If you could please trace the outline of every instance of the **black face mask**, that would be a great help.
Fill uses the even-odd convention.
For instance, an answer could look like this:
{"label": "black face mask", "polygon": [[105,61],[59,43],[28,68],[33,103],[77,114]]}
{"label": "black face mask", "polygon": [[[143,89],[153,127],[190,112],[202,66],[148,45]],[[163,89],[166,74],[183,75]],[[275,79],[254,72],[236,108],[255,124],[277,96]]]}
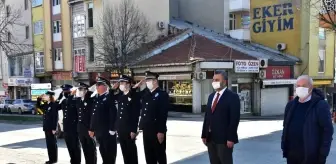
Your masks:
{"label": "black face mask", "polygon": [[65,92],[64,91],[63,96],[65,96],[67,98],[70,94],[71,93]]}

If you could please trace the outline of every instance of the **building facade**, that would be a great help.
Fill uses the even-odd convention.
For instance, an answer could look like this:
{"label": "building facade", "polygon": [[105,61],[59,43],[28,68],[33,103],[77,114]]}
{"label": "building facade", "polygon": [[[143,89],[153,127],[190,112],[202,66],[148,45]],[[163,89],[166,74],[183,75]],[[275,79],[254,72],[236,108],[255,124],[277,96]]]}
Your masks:
{"label": "building facade", "polygon": [[[33,43],[31,34],[32,30],[31,13],[31,2],[28,0],[7,0],[3,1],[7,15],[7,17],[16,17],[17,14],[20,13],[19,18],[15,20],[15,24],[11,25],[7,24],[7,36],[9,43],[14,43],[13,51],[5,52],[4,51],[0,52],[1,56],[2,82],[0,94],[2,97],[4,96],[10,99],[20,99],[18,98],[26,99],[30,99],[30,84],[37,81],[34,77],[34,66],[33,49],[32,47]],[[0,16],[3,18],[6,16]]]}
{"label": "building facade", "polygon": [[67,0],[53,0],[47,1],[39,0],[35,0],[32,5],[33,9],[32,15],[32,19],[34,23],[34,37],[35,61],[37,77],[38,77],[44,82],[52,83],[53,87],[57,87],[62,85],[66,83],[71,85],[73,82],[72,75],[73,77],[73,63],[71,41],[71,30],[70,26],[71,22],[70,15],[70,8]]}

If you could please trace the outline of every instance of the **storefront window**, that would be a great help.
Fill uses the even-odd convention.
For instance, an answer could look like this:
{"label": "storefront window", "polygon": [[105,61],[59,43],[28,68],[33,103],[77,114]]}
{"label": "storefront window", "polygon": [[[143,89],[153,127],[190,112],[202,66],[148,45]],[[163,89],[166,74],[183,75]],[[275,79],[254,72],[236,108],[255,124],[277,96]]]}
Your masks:
{"label": "storefront window", "polygon": [[171,103],[178,105],[192,105],[192,82],[191,80],[187,80],[185,81],[167,81],[167,88],[169,92],[169,95],[171,99]]}
{"label": "storefront window", "polygon": [[250,113],[251,111],[251,106],[252,100],[251,102],[252,96],[252,91],[251,84],[249,83],[244,83],[240,84],[232,84],[232,90],[238,94],[240,99],[240,105],[241,107],[240,112],[243,113]]}

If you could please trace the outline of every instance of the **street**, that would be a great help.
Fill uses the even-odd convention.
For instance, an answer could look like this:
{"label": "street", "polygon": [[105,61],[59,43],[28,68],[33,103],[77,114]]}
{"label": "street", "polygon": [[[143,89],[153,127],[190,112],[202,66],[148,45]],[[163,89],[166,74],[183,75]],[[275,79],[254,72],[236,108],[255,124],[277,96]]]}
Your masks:
{"label": "street", "polygon": [[[240,143],[235,146],[234,153],[234,160],[236,164],[283,164],[286,162],[282,157],[282,153],[280,147],[280,141],[282,125],[282,120],[265,121],[241,121],[238,132],[239,133]],[[22,164],[43,164],[47,159],[47,152],[45,146],[44,134],[40,125],[20,125],[0,123],[0,164],[7,164],[11,163]],[[203,144],[200,138],[200,134],[202,126],[202,118],[170,118],[168,122],[167,149],[168,163],[179,164],[204,164],[209,163],[206,148]],[[63,139],[58,140],[59,152],[58,162],[60,164],[69,164],[69,156]],[[137,140],[139,160],[141,164],[145,164],[144,154],[141,135],[139,135]],[[328,160],[328,164],[335,163],[330,161],[336,161],[336,142],[333,142],[332,148]],[[122,154],[118,145],[117,164],[123,164]],[[98,163],[102,163],[99,152],[98,150]],[[82,154],[82,163],[84,163],[84,158]]]}

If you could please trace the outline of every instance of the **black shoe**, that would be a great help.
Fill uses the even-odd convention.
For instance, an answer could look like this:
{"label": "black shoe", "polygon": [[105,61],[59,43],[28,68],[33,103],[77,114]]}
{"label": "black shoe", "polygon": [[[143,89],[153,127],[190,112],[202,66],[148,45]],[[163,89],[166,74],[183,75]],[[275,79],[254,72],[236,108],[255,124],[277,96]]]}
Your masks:
{"label": "black shoe", "polygon": [[54,164],[58,162],[55,161],[46,161],[45,164]]}

